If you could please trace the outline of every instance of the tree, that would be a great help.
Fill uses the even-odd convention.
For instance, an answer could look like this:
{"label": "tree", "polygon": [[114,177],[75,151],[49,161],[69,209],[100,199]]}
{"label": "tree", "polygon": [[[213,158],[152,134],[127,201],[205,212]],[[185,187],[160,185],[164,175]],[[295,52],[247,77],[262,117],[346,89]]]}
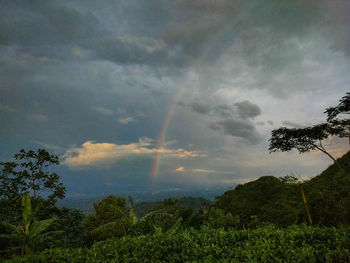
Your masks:
{"label": "tree", "polygon": [[45,239],[42,243],[37,245],[42,248],[65,247],[78,247],[83,245],[83,238],[86,234],[85,228],[83,225],[83,221],[85,217],[82,211],[76,209],[61,207],[63,208],[59,208],[55,214],[56,219],[55,220],[48,230],[58,234],[54,235],[52,234]]}
{"label": "tree", "polygon": [[84,223],[85,227],[89,231],[87,238],[89,243],[98,240],[102,240],[113,237],[121,237],[126,235],[132,227],[135,220],[134,215],[135,215],[134,211],[131,213],[127,213],[129,212],[126,207],[126,201],[124,197],[118,197],[110,195],[105,198],[95,203],[94,202],[95,215],[89,215],[86,219]]}
{"label": "tree", "polygon": [[[256,225],[256,218],[261,222],[267,222],[280,225],[288,225],[297,223],[299,219],[303,207],[300,198],[299,190],[297,185],[289,182],[283,178],[281,179],[271,176],[263,176],[256,180],[248,183],[236,186],[235,189],[227,191],[222,195],[216,198],[215,208],[218,208],[223,210],[224,219],[231,223],[236,221],[235,216],[239,216],[240,226],[252,226]],[[220,215],[214,215],[214,217],[220,217]],[[232,215],[227,215],[229,213]]]}
{"label": "tree", "polygon": [[15,160],[8,162],[0,162],[2,169],[0,173],[0,197],[7,199],[19,199],[26,191],[35,199],[43,196],[47,196],[48,200],[55,203],[57,199],[60,199],[64,198],[66,190],[62,183],[59,182],[59,176],[55,173],[48,172],[48,168],[52,165],[58,165],[59,161],[58,157],[49,153],[44,149],[38,149],[36,152],[31,150],[27,151],[22,149],[19,153],[15,154],[13,158]]}
{"label": "tree", "polygon": [[345,115],[349,115],[350,113],[350,92],[348,92],[340,101],[340,102],[337,106],[333,107],[327,108],[325,112],[327,115],[327,122],[329,122],[336,130],[336,135],[340,137],[348,137],[349,139],[349,145],[350,143],[350,118],[347,118],[343,116]]}
{"label": "tree", "polygon": [[188,226],[193,226],[198,219],[194,213],[193,209],[188,207],[178,205],[178,199],[168,198],[163,200],[163,202],[150,209],[145,216],[142,217],[138,225],[138,229],[139,233],[144,234],[149,234],[154,232],[160,230],[165,233],[171,229],[176,229],[175,225]]}
{"label": "tree", "polygon": [[48,219],[39,221],[35,220],[34,213],[36,212],[32,210],[31,201],[29,194],[25,193],[22,197],[23,215],[22,213],[23,219],[23,225],[16,226],[8,223],[4,224],[11,230],[11,234],[4,234],[0,235],[0,238],[3,238],[11,240],[20,244],[19,247],[10,248],[15,251],[17,248],[21,248],[22,255],[28,254],[35,249],[35,245],[41,237],[42,239],[44,234],[40,234],[44,231],[53,223],[53,219]]}
{"label": "tree", "polygon": [[324,123],[310,127],[302,128],[290,128],[282,127],[278,129],[272,131],[272,135],[269,141],[270,142],[269,149],[270,153],[279,151],[286,152],[296,149],[299,153],[303,153],[311,151],[316,149],[327,155],[329,157],[340,167],[339,163],[337,161],[323,146],[322,141],[323,141],[331,136],[339,133],[338,129],[334,127],[328,123]]}

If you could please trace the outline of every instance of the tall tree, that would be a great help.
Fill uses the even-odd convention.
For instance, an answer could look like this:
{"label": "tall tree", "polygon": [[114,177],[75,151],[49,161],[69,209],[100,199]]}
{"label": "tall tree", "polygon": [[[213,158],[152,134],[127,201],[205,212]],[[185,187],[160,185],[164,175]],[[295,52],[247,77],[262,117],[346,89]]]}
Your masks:
{"label": "tall tree", "polygon": [[269,141],[270,142],[269,149],[270,153],[279,151],[286,152],[296,149],[299,153],[303,153],[311,151],[316,149],[327,155],[329,157],[340,167],[339,163],[337,161],[325,148],[322,142],[323,141],[333,135],[338,133],[337,129],[333,127],[328,123],[324,123],[310,127],[302,128],[290,128],[282,127],[278,129],[272,131],[272,135]]}
{"label": "tall tree", "polygon": [[105,198],[95,203],[94,204],[95,214],[89,215],[86,219],[84,223],[85,227],[88,231],[86,238],[88,243],[113,237],[121,237],[127,235],[127,234],[133,225],[134,218],[130,218],[128,210],[126,206],[126,199],[123,197],[119,197],[110,195]]}

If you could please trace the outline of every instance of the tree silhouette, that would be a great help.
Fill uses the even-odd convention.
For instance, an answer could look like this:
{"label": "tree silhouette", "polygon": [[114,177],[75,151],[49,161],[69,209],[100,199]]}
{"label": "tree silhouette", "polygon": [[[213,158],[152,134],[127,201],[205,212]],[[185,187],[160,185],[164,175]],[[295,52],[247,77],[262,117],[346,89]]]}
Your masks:
{"label": "tree silhouette", "polygon": [[47,196],[49,201],[55,203],[57,198],[61,199],[64,198],[66,190],[62,183],[59,182],[59,177],[56,173],[52,173],[47,169],[52,165],[58,165],[59,161],[57,156],[51,154],[44,149],[38,149],[36,152],[31,150],[27,151],[22,149],[19,153],[15,154],[13,158],[15,160],[8,162],[0,162],[0,166],[2,166],[2,170],[0,172],[0,197],[8,199],[18,199],[27,191],[34,199],[39,198],[43,195]]}
{"label": "tree silhouette", "polygon": [[340,102],[337,106],[333,107],[327,108],[325,112],[327,115],[327,122],[328,122],[332,125],[336,132],[335,134],[339,137],[348,137],[349,139],[349,145],[350,143],[350,118],[345,118],[347,117],[343,115],[349,115],[350,113],[350,92],[348,92],[340,101]]}
{"label": "tree silhouette", "polygon": [[286,152],[296,149],[299,153],[303,153],[311,151],[316,149],[327,155],[329,157],[340,167],[339,163],[337,161],[323,146],[322,141],[333,135],[338,133],[338,130],[327,123],[324,123],[310,127],[302,128],[290,128],[282,127],[278,129],[272,131],[272,135],[269,141],[270,142],[269,149],[270,153],[279,151]]}

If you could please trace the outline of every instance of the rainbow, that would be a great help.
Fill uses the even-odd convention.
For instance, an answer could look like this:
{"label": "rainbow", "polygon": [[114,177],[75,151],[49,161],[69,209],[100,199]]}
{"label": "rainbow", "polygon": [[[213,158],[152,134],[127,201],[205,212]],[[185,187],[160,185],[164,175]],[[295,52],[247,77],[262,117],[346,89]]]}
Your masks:
{"label": "rainbow", "polygon": [[152,167],[151,175],[152,181],[153,182],[156,180],[159,168],[160,150],[163,146],[164,141],[166,136],[166,133],[172,117],[175,111],[176,106],[184,91],[184,86],[182,86],[178,91],[175,97],[172,102],[165,119],[158,139],[157,142],[156,150],[154,160]]}
{"label": "rainbow", "polygon": [[[175,110],[177,104],[184,92],[187,81],[188,82],[190,75],[188,72],[182,83],[179,87],[177,92],[168,110],[160,132],[159,136],[157,140],[156,150],[150,176],[153,184],[156,181],[159,171],[160,153],[164,143],[169,125],[174,114]],[[254,5],[249,8],[248,7],[246,12],[232,19],[230,23],[229,23],[222,29],[217,33],[199,56],[194,60],[193,66],[200,65],[203,59],[207,57],[214,48],[218,42],[217,40],[219,39],[232,28],[235,29],[239,22],[243,21],[253,8],[254,9],[258,8],[257,4]],[[256,2],[259,3],[259,1]]]}

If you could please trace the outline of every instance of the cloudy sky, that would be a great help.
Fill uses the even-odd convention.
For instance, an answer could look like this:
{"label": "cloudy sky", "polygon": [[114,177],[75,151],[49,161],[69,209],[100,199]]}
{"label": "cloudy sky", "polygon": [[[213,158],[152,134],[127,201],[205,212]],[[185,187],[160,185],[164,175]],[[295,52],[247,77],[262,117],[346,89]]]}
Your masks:
{"label": "cloudy sky", "polygon": [[[54,1],[2,0],[0,6],[0,160],[7,160],[21,148],[30,149],[44,148],[60,157],[61,164],[58,170],[70,194],[105,193],[122,189],[140,190],[173,188],[230,186],[265,175],[283,176],[292,172],[303,177],[315,176],[332,162],[328,157],[315,152],[301,155],[295,152],[269,154],[267,149],[271,130],[282,126],[295,127],[316,124],[325,120],[324,109],[335,104],[350,88],[350,4],[348,0],[263,0],[106,0],[102,1],[84,0]],[[329,148],[338,156],[348,150],[347,145],[338,140],[329,140]]]}

